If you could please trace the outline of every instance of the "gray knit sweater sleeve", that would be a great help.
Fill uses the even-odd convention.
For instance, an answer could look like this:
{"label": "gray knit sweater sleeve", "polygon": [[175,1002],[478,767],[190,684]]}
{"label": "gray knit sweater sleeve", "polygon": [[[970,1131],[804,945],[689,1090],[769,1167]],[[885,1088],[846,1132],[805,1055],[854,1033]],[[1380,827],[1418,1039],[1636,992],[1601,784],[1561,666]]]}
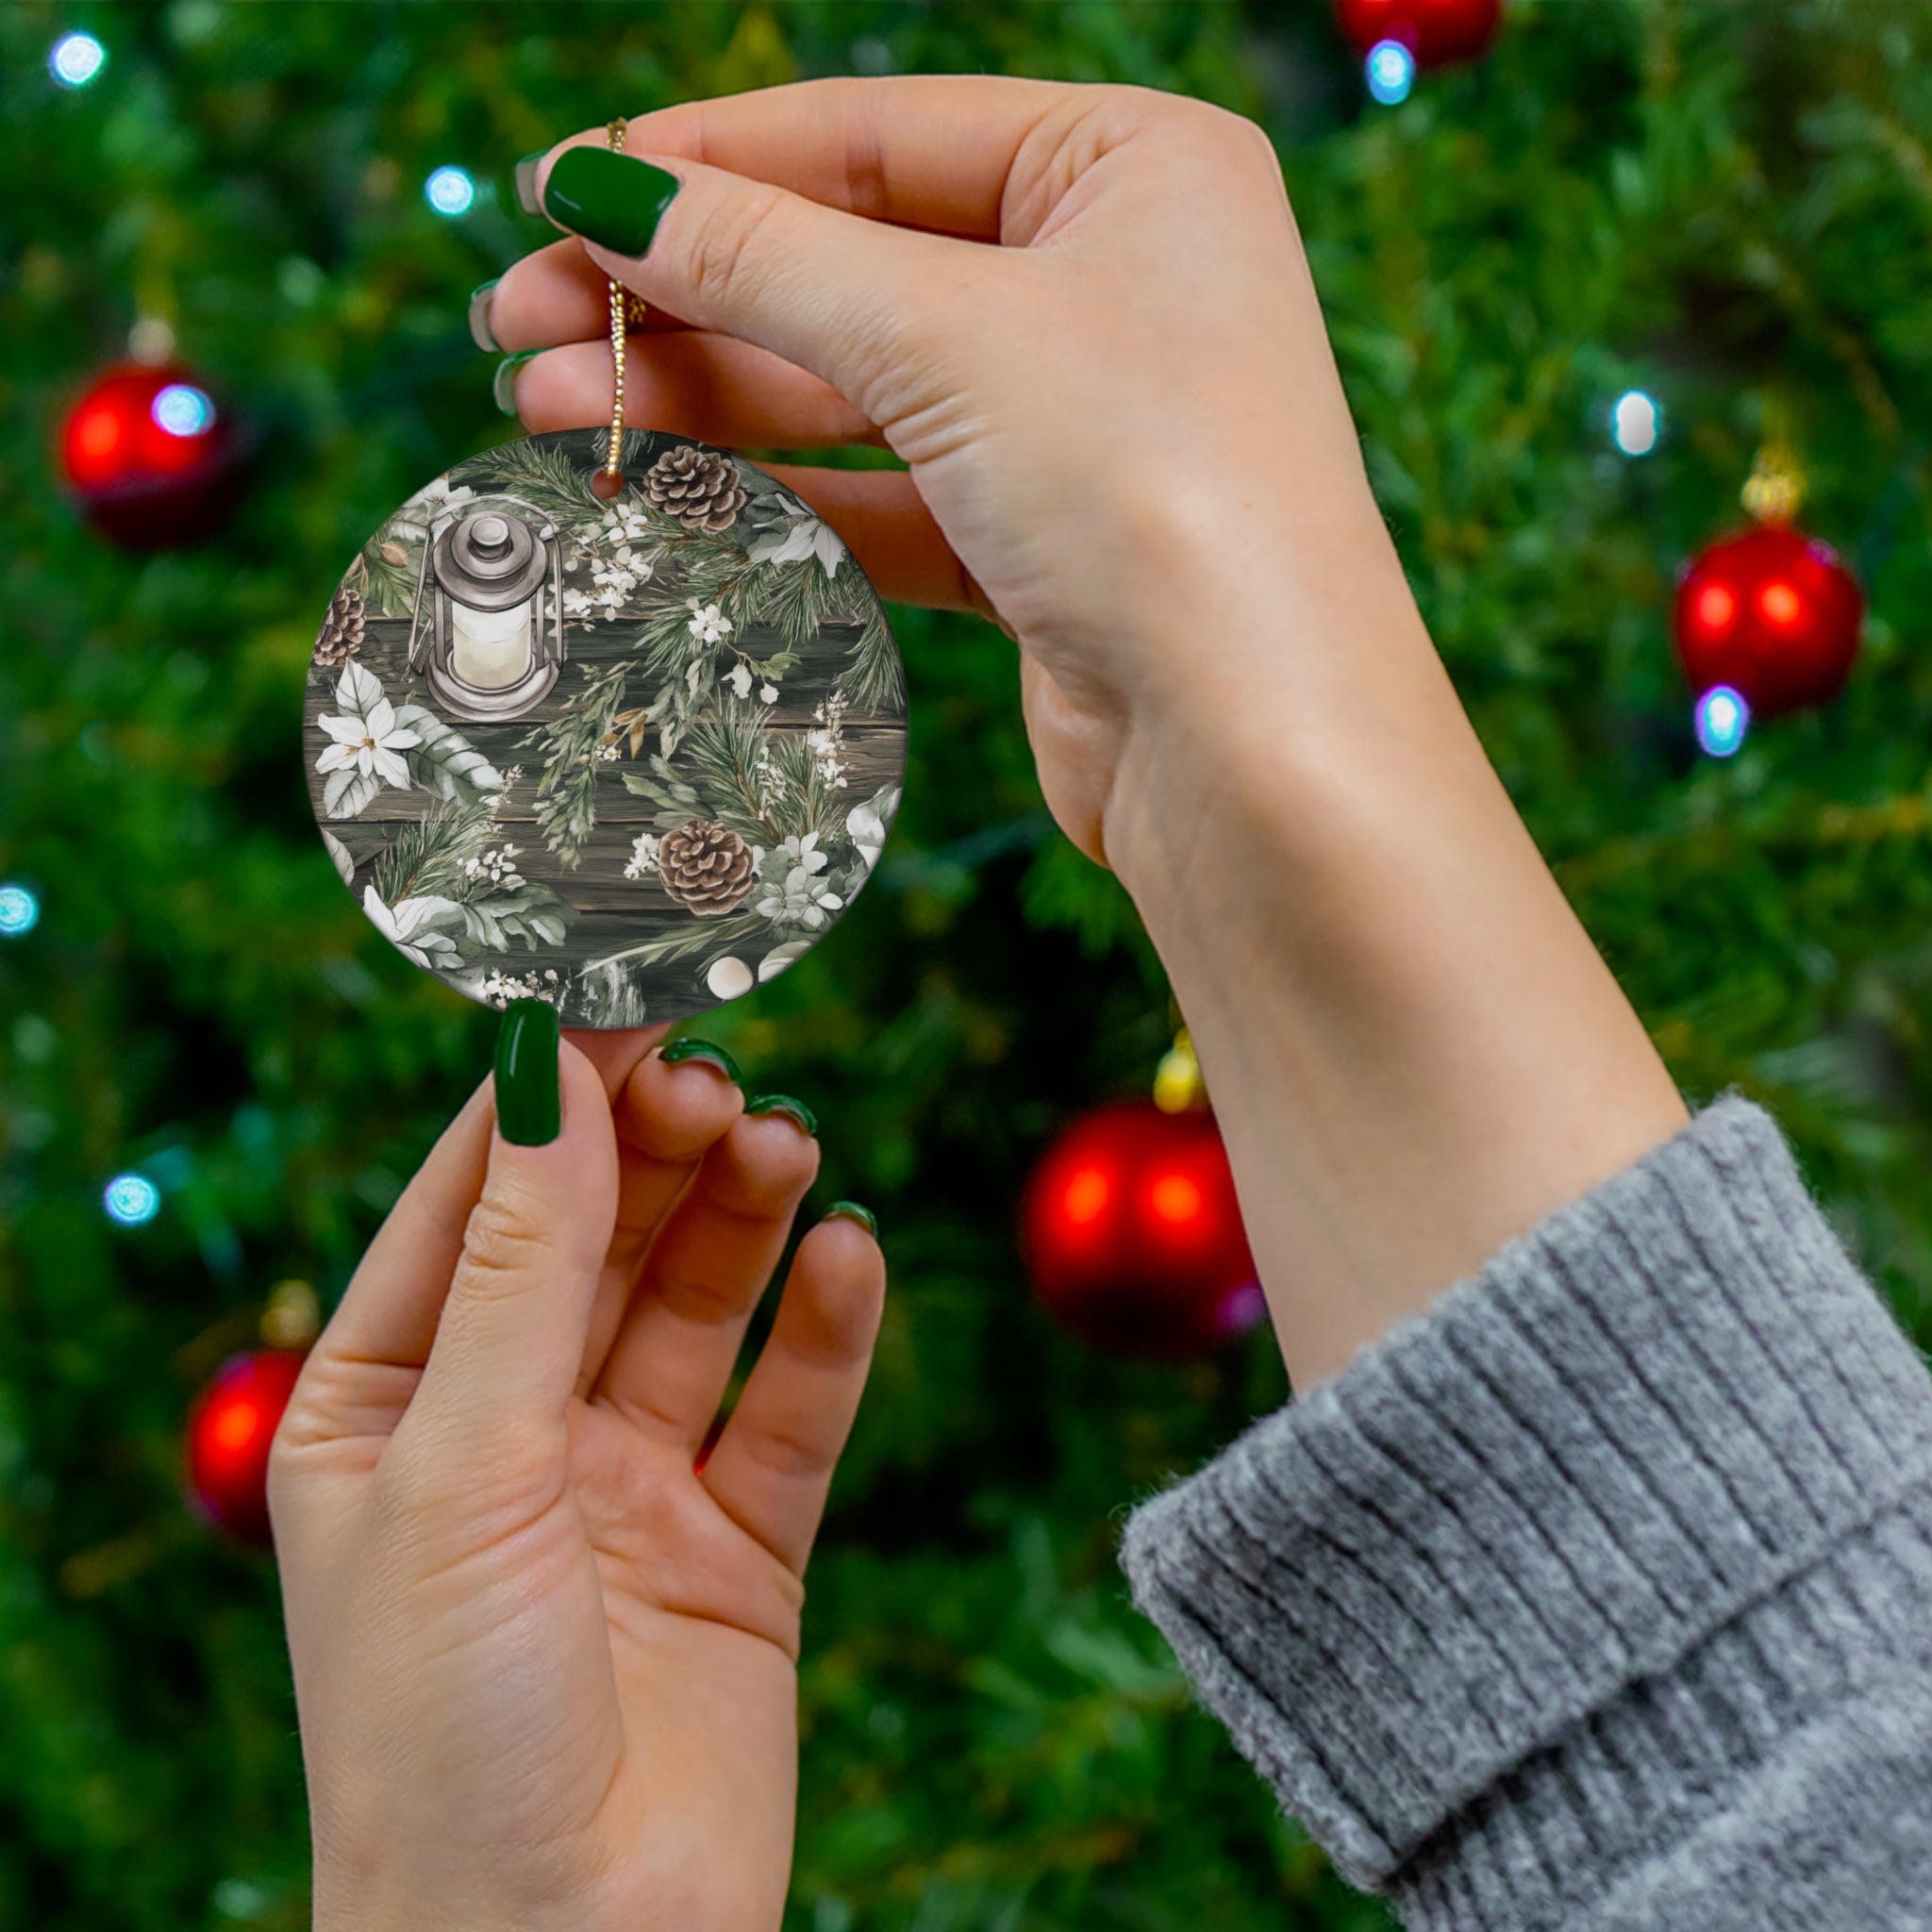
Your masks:
{"label": "gray knit sweater sleeve", "polygon": [[1418,1932],[1871,1932],[1932,1927],[1932,1376],[1819,1215],[1771,1118],[1733,1098],[1529,1237],[1130,1520],[1124,1557],[1136,1595],[1241,1747],[1356,1884],[1389,1891]]}

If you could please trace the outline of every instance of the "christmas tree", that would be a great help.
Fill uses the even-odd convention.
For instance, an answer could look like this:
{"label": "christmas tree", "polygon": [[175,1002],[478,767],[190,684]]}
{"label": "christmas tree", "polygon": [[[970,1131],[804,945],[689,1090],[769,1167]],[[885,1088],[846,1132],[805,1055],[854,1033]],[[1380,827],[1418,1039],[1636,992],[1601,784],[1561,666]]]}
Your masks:
{"label": "christmas tree", "polygon": [[[6,620],[0,669],[0,1924],[60,1932],[306,1927],[308,1827],[274,1566],[214,1535],[181,1502],[182,1418],[283,1277],[313,1280],[325,1308],[438,1128],[488,1066],[494,1020],[398,958],[342,891],[312,824],[295,746],[303,675],[333,588],[366,536],[421,483],[508,434],[463,322],[469,291],[552,232],[516,210],[510,162],[614,113],[814,75],[984,70],[1180,89],[1256,117],[1278,146],[1380,495],[1445,660],[1532,830],[1694,1100],[1738,1086],[1778,1112],[1843,1233],[1923,1340],[1932,1338],[1932,14],[1921,7],[1512,5],[1488,56],[1373,92],[1326,6],[920,4],[342,7],[175,1],[0,12],[0,227],[9,355],[0,379]],[[1057,1127],[1108,1097],[1143,1091],[1173,1026],[1163,979],[1123,893],[1060,839],[1039,804],[1008,640],[977,621],[895,610],[913,718],[905,808],[874,882],[827,944],[701,1028],[822,1117],[821,1205],[851,1195],[877,1208],[895,1286],[877,1368],[810,1580],[794,1924],[808,1932],[1384,1926],[1272,1804],[1130,1607],[1111,1553],[1122,1507],[1204,1457],[1287,1392],[1267,1330],[1207,1362],[1117,1361],[1058,1331],[1029,1296],[1011,1228],[1027,1173]],[[1733,757],[1701,752],[1670,635],[1677,569],[1741,520],[1737,492],[1774,428],[1804,463],[1807,528],[1832,541],[1868,598],[1860,659],[1834,706],[1754,724]],[[110,548],[58,485],[61,415],[139,329],[238,430],[233,518],[200,545],[139,556]]]}

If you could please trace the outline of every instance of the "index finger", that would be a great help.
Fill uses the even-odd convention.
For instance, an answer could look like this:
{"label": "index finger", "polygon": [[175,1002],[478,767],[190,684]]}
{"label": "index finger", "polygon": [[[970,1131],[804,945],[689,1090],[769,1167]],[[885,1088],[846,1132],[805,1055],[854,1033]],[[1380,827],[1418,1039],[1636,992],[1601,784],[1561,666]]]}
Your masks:
{"label": "index finger", "polygon": [[[975,240],[1001,241],[1007,191],[1026,142],[1057,112],[1091,100],[1093,90],[1018,77],[979,75],[908,75],[811,80],[655,110],[628,121],[628,151],[687,159],[782,188],[822,205],[899,225]],[[605,134],[596,130],[558,144],[604,143]],[[534,182],[520,178],[519,190],[529,206]]]}

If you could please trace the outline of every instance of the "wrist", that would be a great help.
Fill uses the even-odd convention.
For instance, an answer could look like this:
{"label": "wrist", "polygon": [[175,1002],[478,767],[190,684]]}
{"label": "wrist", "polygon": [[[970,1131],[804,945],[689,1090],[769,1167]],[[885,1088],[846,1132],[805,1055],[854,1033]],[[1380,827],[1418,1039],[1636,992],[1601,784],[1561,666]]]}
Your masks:
{"label": "wrist", "polygon": [[1294,1382],[1317,1380],[1553,1210],[1572,1203],[1677,1129],[1685,1110],[1645,1032],[1565,901],[1482,751],[1402,583],[1337,569],[1334,584],[1274,589],[1275,647],[1265,625],[1131,723],[1103,820],[1107,855],[1139,906],[1191,1029],[1233,1164],[1254,1253]]}

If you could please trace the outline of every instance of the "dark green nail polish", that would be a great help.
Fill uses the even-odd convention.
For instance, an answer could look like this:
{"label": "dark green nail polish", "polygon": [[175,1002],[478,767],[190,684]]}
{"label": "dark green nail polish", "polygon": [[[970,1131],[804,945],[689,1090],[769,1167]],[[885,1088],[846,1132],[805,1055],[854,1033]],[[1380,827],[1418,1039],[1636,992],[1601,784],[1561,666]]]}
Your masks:
{"label": "dark green nail polish", "polygon": [[541,351],[530,350],[507,356],[498,364],[492,378],[492,394],[498,408],[506,414],[514,415],[518,412],[515,398],[515,381],[518,368]]}
{"label": "dark green nail polish", "polygon": [[808,1136],[816,1137],[818,1124],[814,1114],[804,1103],[791,1096],[781,1094],[759,1095],[747,1102],[745,1111],[747,1115],[782,1114],[791,1119]]}
{"label": "dark green nail polish", "polygon": [[479,285],[472,293],[468,307],[468,325],[473,338],[478,348],[488,353],[502,354],[502,344],[495,339],[490,321],[491,301],[497,284],[497,277]]}
{"label": "dark green nail polish", "polygon": [[717,1067],[735,1084],[742,1084],[741,1073],[733,1057],[721,1045],[696,1038],[683,1038],[666,1044],[660,1051],[660,1058],[666,1064],[676,1064],[688,1061],[697,1061]]}
{"label": "dark green nail polish", "polygon": [[559,1018],[558,1008],[544,1000],[517,999],[506,1007],[496,1046],[494,1086],[499,1127],[505,1141],[521,1145],[545,1145],[560,1133]]}
{"label": "dark green nail polish", "polygon": [[521,158],[514,165],[513,179],[517,200],[525,212],[531,215],[541,214],[537,187],[537,173],[547,150]]}
{"label": "dark green nail polish", "polygon": [[647,252],[659,222],[681,184],[675,175],[647,162],[597,147],[583,145],[567,148],[553,166],[542,192],[543,211],[555,222],[596,243],[626,257],[641,257]]}
{"label": "dark green nail polish", "polygon": [[842,1200],[833,1203],[824,1215],[824,1220],[843,1219],[852,1221],[862,1226],[869,1235],[876,1238],[877,1224],[875,1216],[859,1203]]}

